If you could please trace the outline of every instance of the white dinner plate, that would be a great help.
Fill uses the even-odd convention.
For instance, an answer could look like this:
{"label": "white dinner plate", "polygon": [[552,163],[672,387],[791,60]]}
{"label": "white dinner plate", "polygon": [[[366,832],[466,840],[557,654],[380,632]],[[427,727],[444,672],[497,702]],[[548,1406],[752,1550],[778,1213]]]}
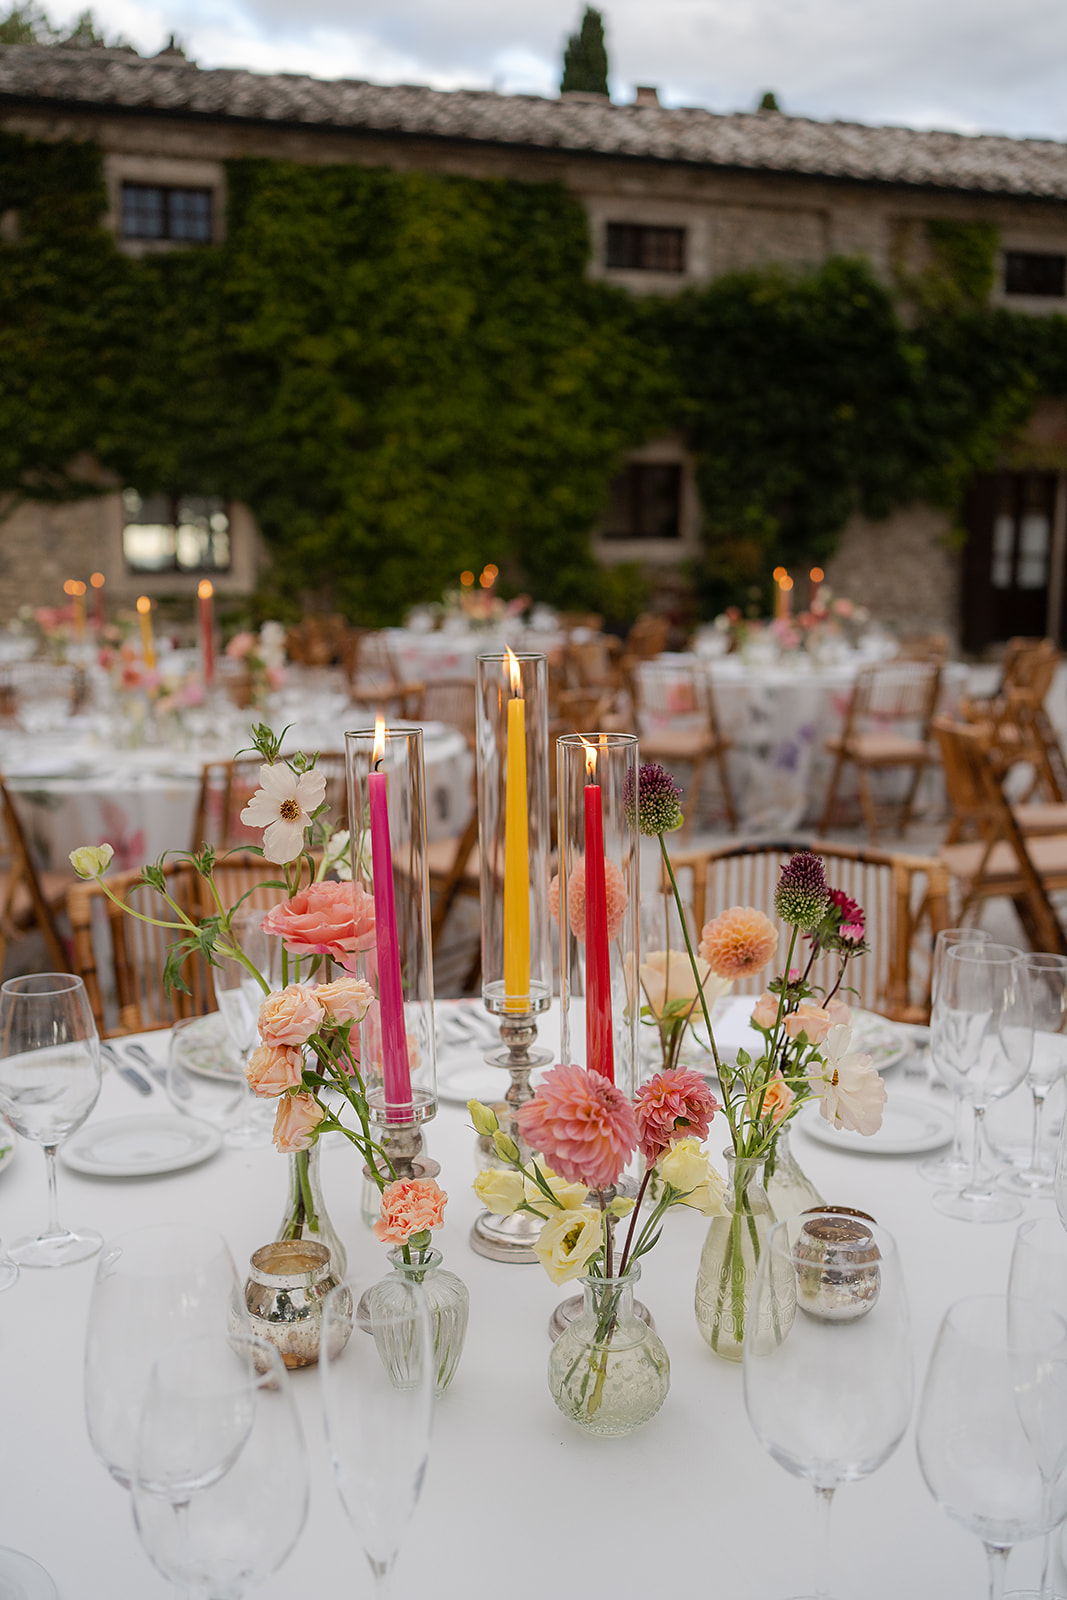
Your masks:
{"label": "white dinner plate", "polygon": [[223,1140],[220,1131],[200,1121],[178,1115],[150,1114],[87,1124],[60,1147],[59,1156],[66,1166],[82,1174],[112,1177],[137,1177],[173,1172],[201,1163],[217,1152]]}
{"label": "white dinner plate", "polygon": [[227,1081],[242,1078],[244,1074],[241,1062],[235,1050],[222,1013],[216,1010],[194,1020],[181,1030],[182,1048],[181,1061],[184,1068],[203,1077]]}
{"label": "white dinner plate", "polygon": [[812,1103],[802,1109],[796,1118],[798,1127],[813,1140],[828,1147],[864,1155],[883,1156],[911,1155],[933,1151],[950,1142],[953,1135],[954,1117],[952,1112],[932,1102],[906,1096],[893,1096],[884,1107],[882,1125],[877,1133],[867,1136],[843,1129],[836,1129],[822,1117],[817,1103]]}
{"label": "white dinner plate", "polygon": [[[876,1071],[883,1073],[897,1065],[911,1053],[914,1047],[906,1031],[878,1014],[855,1008],[851,1015],[854,1049],[871,1054]],[[721,1058],[735,1062],[738,1048],[744,1048],[754,1057],[763,1049],[763,1036],[749,1026],[749,1021],[756,996],[726,996],[718,1001],[711,1017]],[[706,1050],[706,1033],[701,1022],[695,1022],[692,1029],[702,1048]]]}

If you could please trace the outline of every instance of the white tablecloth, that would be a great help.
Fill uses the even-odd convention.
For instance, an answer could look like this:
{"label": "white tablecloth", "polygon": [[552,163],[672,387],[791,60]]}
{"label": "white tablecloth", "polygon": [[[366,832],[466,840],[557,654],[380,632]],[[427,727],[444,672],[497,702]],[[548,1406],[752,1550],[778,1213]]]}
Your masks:
{"label": "white tablecloth", "polygon": [[422,633],[404,628],[386,630],[389,649],[398,675],[404,682],[430,682],[443,679],[474,679],[476,674],[476,657],[481,654],[502,652],[506,644],[516,651],[537,651],[550,655],[563,648],[564,634],[557,632],[531,630],[518,623],[501,629],[459,633],[440,631]]}
{"label": "white tablecloth", "polygon": [[[425,1492],[397,1569],[395,1595],[477,1600],[568,1594],[622,1600],[680,1590],[732,1600],[771,1600],[811,1590],[815,1519],[811,1486],[789,1476],[761,1449],[745,1417],[740,1369],[712,1357],[697,1331],[691,1307],[705,1220],[693,1213],[674,1211],[645,1268],[640,1294],[652,1310],[672,1361],[672,1389],[659,1416],[626,1441],[600,1441],[583,1435],[557,1413],[547,1390],[548,1316],[561,1295],[538,1266],[496,1265],[470,1252],[466,1236],[478,1208],[471,1190],[473,1140],[464,1111],[445,1106],[428,1134],[451,1198],[440,1242],[447,1263],[471,1288],[470,1331],[457,1379],[440,1405]],[[21,1548],[51,1568],[64,1600],[163,1600],[174,1593],[151,1567],[136,1540],[126,1494],[111,1481],[90,1450],[82,1415],[82,1346],[94,1264],[30,1272],[0,1298],[0,1415],[4,1443],[0,1498],[0,1542]],[[927,1493],[916,1463],[913,1425],[892,1459],[869,1479],[840,1490],[834,1515],[832,1592],[848,1600],[971,1600],[984,1593],[984,1557],[977,1538],[949,1521]],[[962,1224],[938,1215],[911,1159],[879,1159],[824,1149],[797,1133],[795,1154],[827,1200],[867,1209],[895,1234],[906,1270],[912,1305],[917,1390],[942,1312],[960,1295],[1004,1290],[1014,1228]],[[109,1234],[156,1221],[202,1220],[223,1231],[240,1266],[273,1232],[285,1197],[285,1161],[271,1151],[224,1151],[200,1169],[138,1182],[60,1174],[61,1216]],[[372,1595],[370,1575],[332,1487],[321,1430],[317,1375],[310,1369],[292,1377],[308,1438],[313,1480],[309,1525],[286,1567],[256,1592],[255,1600]],[[358,1220],[360,1181],[349,1146],[324,1150],[324,1192],[356,1273],[385,1267],[384,1253]],[[0,1228],[8,1238],[41,1225],[45,1207],[43,1158],[24,1144],[0,1181]],[[95,1118],[169,1109],[160,1091],[144,1101],[109,1073]],[[1035,1583],[1037,1547],[1028,1544],[1012,1556],[1008,1588]],[[889,1078],[891,1092],[921,1093],[897,1069]],[[146,1036],[162,1060],[166,1039]]]}

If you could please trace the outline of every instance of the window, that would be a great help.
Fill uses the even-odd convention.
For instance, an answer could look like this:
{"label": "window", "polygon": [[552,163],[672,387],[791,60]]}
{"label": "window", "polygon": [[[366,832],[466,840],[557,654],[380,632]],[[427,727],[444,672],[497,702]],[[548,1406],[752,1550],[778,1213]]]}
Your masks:
{"label": "window", "polygon": [[1037,474],[1005,475],[1000,480],[997,506],[993,526],[990,581],[994,590],[1046,590],[1048,585],[1051,540],[1052,504],[1046,477]]}
{"label": "window", "polygon": [[1004,261],[1004,291],[1009,295],[1063,298],[1067,289],[1067,255],[1060,254],[1014,251],[1006,251]]}
{"label": "window", "polygon": [[167,572],[194,573],[228,571],[231,565],[230,520],[224,502],[214,498],[189,496],[171,497],[160,495],[142,497],[135,489],[123,491],[124,513],[123,550],[129,571],[146,573]]}
{"label": "window", "polygon": [[122,236],[127,239],[196,242],[210,242],[212,238],[212,193],[211,189],[166,187],[124,182],[122,186]]}
{"label": "window", "polygon": [[685,251],[686,229],[678,227],[667,227],[622,223],[607,223],[606,267],[672,273],[685,272]]}
{"label": "window", "polygon": [[681,501],[682,467],[675,463],[631,463],[612,484],[609,511],[601,534],[605,539],[624,540],[677,539],[681,537]]}

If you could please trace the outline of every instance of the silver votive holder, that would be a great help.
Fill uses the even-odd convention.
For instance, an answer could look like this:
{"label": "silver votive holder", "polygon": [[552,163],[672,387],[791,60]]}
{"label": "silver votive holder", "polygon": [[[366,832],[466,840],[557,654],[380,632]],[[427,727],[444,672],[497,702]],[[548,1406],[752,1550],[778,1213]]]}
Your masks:
{"label": "silver votive holder", "polygon": [[[257,1249],[250,1258],[250,1272],[244,1292],[251,1333],[267,1339],[278,1351],[286,1367],[292,1369],[314,1365],[318,1362],[323,1302],[340,1281],[333,1271],[328,1247],[316,1242],[299,1239],[276,1241]],[[329,1355],[338,1355],[351,1334],[352,1320],[337,1319]]]}
{"label": "silver votive holder", "polygon": [[797,1284],[797,1306],[807,1314],[823,1322],[852,1322],[866,1315],[878,1301],[881,1283],[881,1255],[874,1236],[875,1220],[866,1213],[848,1207],[826,1206],[802,1212],[800,1230],[793,1252]]}

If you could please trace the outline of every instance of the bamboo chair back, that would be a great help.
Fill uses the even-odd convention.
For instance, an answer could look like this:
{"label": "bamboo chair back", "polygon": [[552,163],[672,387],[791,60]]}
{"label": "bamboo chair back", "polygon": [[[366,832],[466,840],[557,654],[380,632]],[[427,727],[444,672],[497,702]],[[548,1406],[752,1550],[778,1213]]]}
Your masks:
{"label": "bamboo chair back", "polygon": [[718,745],[721,741],[715,698],[707,670],[703,665],[682,658],[653,660],[641,663],[633,674],[633,697],[635,713],[645,715],[653,726],[685,725],[705,733],[711,742]]}
{"label": "bamboo chair back", "polygon": [[[204,763],[191,847],[195,851],[206,842],[221,850],[260,845],[263,831],[241,823],[241,813],[258,787],[261,763],[257,756]],[[319,753],[315,768],[325,773],[327,780],[325,797],[330,809],[329,816],[333,827],[345,827],[348,815],[347,797],[346,758],[342,752]]]}
{"label": "bamboo chair back", "polygon": [[867,721],[880,725],[895,722],[919,723],[915,737],[926,738],[935,709],[940,681],[940,663],[935,659],[898,659],[865,667],[858,673],[846,724],[846,736]]}
{"label": "bamboo chair back", "polygon": [[415,722],[439,722],[462,731],[470,749],[474,748],[476,736],[476,686],[470,679],[440,679],[428,682],[409,696],[405,709],[405,715]]}
{"label": "bamboo chair back", "polygon": [[[44,891],[16,808],[6,787],[0,777],[0,815],[3,837],[0,841],[0,855],[7,855],[0,873],[0,977],[2,977],[8,946],[15,939],[23,937],[29,928],[36,925],[42,936],[56,971],[70,971],[70,959],[60,936],[49,900]],[[24,909],[21,901],[29,902]]]}

